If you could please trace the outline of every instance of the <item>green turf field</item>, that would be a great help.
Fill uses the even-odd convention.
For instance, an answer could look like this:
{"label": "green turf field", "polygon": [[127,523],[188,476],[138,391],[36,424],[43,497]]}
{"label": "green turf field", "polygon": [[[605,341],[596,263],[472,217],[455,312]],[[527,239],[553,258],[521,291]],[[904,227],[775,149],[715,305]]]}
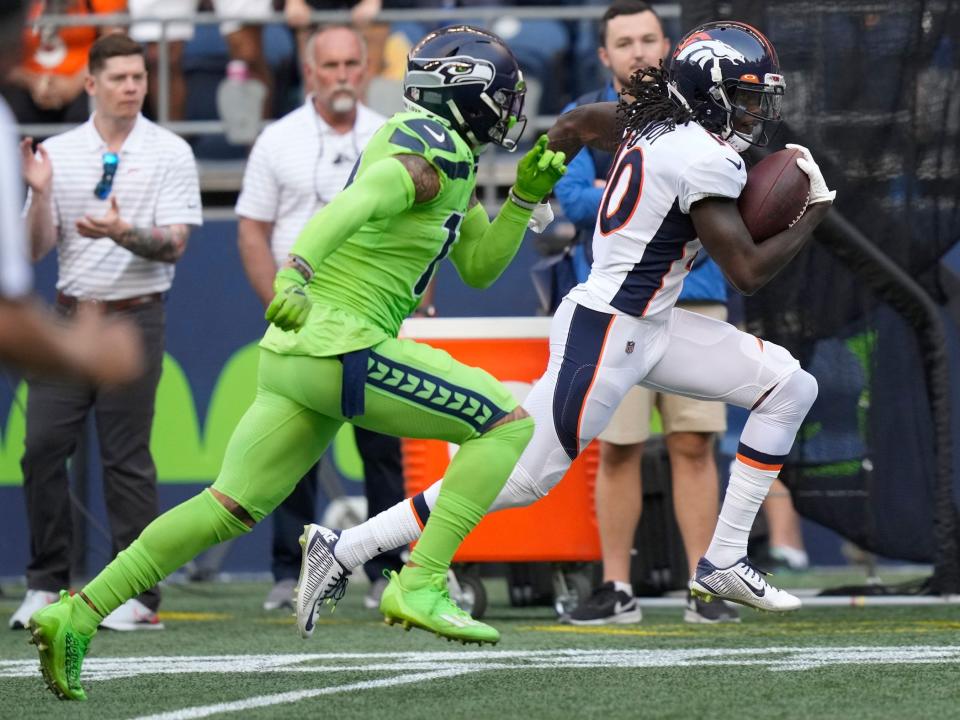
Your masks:
{"label": "green turf field", "polygon": [[[960,609],[956,606],[805,609],[785,617],[746,612],[739,626],[702,627],[683,624],[679,608],[647,609],[642,625],[581,629],[555,624],[551,608],[509,608],[503,583],[487,581],[492,603],[486,618],[503,632],[503,642],[492,650],[465,650],[423,632],[387,627],[361,603],[364,586],[358,583],[308,643],[299,639],[292,618],[260,611],[267,584],[199,584],[165,589],[164,631],[129,633],[100,632],[84,669],[89,702],[62,704],[44,689],[26,632],[3,630],[0,636],[0,718],[203,718],[438,718],[675,718],[830,718],[960,718]],[[0,606],[4,623],[16,606],[20,588],[8,587]]]}

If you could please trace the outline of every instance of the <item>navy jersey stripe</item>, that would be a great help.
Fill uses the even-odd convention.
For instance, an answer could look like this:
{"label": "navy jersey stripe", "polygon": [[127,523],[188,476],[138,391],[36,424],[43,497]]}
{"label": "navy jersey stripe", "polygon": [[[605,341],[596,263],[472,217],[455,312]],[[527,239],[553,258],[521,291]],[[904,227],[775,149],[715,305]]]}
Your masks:
{"label": "navy jersey stripe", "polygon": [[648,243],[640,260],[627,274],[621,286],[610,303],[611,306],[627,314],[638,317],[643,316],[651,300],[661,287],[665,277],[673,264],[682,257],[686,243],[696,238],[696,233],[690,216],[681,212],[676,199],[656,232]]}
{"label": "navy jersey stripe", "polygon": [[466,179],[470,176],[472,165],[466,162],[452,162],[443,158],[435,155],[432,159],[435,164],[452,180],[462,179]]}
{"label": "navy jersey stripe", "polygon": [[405,120],[404,125],[415,132],[429,147],[451,153],[456,153],[456,146],[454,141],[447,130],[438,122],[427,118]]}
{"label": "navy jersey stripe", "polygon": [[[454,162],[438,156],[433,156],[430,160],[452,180],[469,178],[473,166],[467,162]],[[391,135],[390,143],[407,149],[424,156],[428,146],[419,137],[415,137],[398,129]]]}
{"label": "navy jersey stripe", "polygon": [[421,527],[425,525],[429,519],[431,512],[429,507],[424,497],[423,493],[419,493],[412,498],[412,505],[418,517]]}
{"label": "navy jersey stripe", "polygon": [[479,433],[483,433],[494,423],[506,415],[508,411],[497,406],[493,401],[470,389],[453,384],[438,376],[404,364],[371,351],[368,363],[367,384],[429,409],[455,418],[469,425]]}
{"label": "navy jersey stripe", "polygon": [[762,464],[771,465],[783,465],[786,461],[788,455],[772,455],[760,452],[740,442],[737,449],[738,454]]}
{"label": "navy jersey stripe", "polygon": [[583,406],[596,372],[608,327],[614,316],[577,305],[570,323],[562,362],[553,397],[553,418],[556,432],[561,445],[572,461],[579,454],[579,424]]}
{"label": "navy jersey stripe", "polygon": [[421,140],[406,133],[398,129],[393,132],[390,138],[389,142],[394,145],[405,148],[419,154],[425,153],[426,149],[426,144]]}

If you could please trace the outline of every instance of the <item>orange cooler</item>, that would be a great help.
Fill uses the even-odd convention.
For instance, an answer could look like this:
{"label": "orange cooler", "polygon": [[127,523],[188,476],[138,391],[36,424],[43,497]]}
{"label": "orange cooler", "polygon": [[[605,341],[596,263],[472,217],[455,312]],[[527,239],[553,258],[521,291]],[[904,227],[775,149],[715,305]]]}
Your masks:
{"label": "orange cooler", "polygon": [[[562,481],[543,499],[527,507],[505,510],[487,515],[463,543],[454,559],[458,562],[522,562],[545,561],[566,562],[599,560],[601,554],[594,510],[594,481],[598,459],[596,444],[592,442],[574,463]],[[483,368],[503,382],[522,400],[546,367],[549,354],[549,318],[432,318],[406,320],[400,336],[420,340],[446,351],[463,363]],[[443,476],[455,446],[436,440],[404,439],[402,443],[406,491],[408,496],[418,493]]]}

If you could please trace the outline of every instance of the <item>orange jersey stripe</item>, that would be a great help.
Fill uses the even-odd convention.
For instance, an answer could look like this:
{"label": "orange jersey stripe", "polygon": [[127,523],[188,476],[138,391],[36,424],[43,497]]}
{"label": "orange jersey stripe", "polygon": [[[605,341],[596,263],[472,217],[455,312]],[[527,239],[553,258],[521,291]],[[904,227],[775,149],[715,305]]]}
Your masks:
{"label": "orange jersey stripe", "polygon": [[777,464],[775,465],[762,463],[747,457],[737,452],[736,459],[739,461],[753,468],[765,471],[779,472],[783,466],[782,464]]}

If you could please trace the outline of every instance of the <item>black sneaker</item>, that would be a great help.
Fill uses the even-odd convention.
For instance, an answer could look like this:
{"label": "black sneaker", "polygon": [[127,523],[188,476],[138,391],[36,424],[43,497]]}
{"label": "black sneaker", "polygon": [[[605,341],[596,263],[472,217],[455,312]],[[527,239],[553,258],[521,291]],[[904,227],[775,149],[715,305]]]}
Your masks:
{"label": "black sneaker", "polygon": [[623,591],[615,589],[614,582],[607,582],[602,585],[584,602],[577,607],[570,615],[565,618],[565,622],[574,625],[598,625],[639,623],[643,617],[636,597]]}
{"label": "black sneaker", "polygon": [[701,624],[734,623],[740,623],[740,618],[737,609],[722,600],[718,599],[708,603],[699,598],[694,596],[688,590],[687,602],[684,614],[684,621],[688,623]]}

